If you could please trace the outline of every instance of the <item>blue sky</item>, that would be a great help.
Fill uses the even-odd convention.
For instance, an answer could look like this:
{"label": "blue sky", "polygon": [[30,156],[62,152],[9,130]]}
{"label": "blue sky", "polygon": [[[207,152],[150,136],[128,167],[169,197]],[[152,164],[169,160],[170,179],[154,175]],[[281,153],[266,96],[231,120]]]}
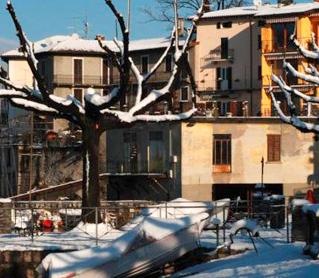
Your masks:
{"label": "blue sky", "polygon": [[[83,33],[83,22],[87,16],[89,24],[89,36],[93,37],[97,34],[104,34],[109,38],[113,38],[115,34],[115,19],[109,11],[103,0],[12,0],[18,16],[28,36],[31,40],[38,40],[51,35],[62,34]],[[165,36],[169,33],[167,24],[159,23],[149,22],[141,10],[142,7],[155,5],[153,0],[131,0],[132,4],[132,39],[147,38]],[[12,47],[16,40],[14,27],[6,9],[6,1],[0,1],[0,51]],[[114,4],[118,7],[121,12],[126,15],[127,9],[127,0],[113,0]]]}

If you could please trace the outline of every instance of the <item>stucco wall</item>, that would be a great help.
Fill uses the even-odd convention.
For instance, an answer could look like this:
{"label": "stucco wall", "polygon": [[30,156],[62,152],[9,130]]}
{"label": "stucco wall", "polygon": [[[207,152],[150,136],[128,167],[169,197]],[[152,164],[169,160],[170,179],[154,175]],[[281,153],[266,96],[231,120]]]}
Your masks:
{"label": "stucco wall", "polygon": [[[264,173],[264,184],[284,184],[284,192],[291,195],[295,187],[306,187],[317,171],[314,168],[313,159],[317,160],[317,147],[313,148],[313,135],[301,133],[292,127],[279,123],[239,123],[202,123],[182,124],[182,196],[189,196],[194,190],[196,199],[204,199],[211,198],[211,188],[212,184],[253,184],[260,183],[261,179],[261,159],[263,156],[265,160]],[[231,134],[232,142],[232,168],[231,173],[212,173],[213,134]],[[281,161],[277,163],[267,162],[267,134],[277,134],[281,135]],[[198,196],[199,192],[203,192],[203,195]]]}

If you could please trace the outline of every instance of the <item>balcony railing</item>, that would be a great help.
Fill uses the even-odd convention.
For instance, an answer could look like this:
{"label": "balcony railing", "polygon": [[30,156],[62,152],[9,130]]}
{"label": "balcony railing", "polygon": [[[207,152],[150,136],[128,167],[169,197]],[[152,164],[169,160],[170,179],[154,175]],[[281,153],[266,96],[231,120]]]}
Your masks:
{"label": "balcony railing", "polygon": [[107,164],[107,172],[113,174],[163,174],[167,172],[167,170],[164,164],[165,163],[163,160],[157,161],[144,161],[124,160],[120,160],[116,161],[108,161]]}
{"label": "balcony railing", "polygon": [[74,78],[74,76],[72,75],[54,75],[53,82],[54,84],[59,85],[105,85],[108,83],[107,82],[103,77],[95,75],[85,75],[81,78]]}
{"label": "balcony railing", "polygon": [[[265,53],[279,53],[296,52],[298,51],[293,41],[291,40],[287,41],[283,41],[281,42],[277,40],[263,40],[262,43],[262,52]],[[307,37],[305,38],[299,38],[298,40],[301,45],[308,49],[309,49],[310,44],[311,42],[311,38]]]}
{"label": "balcony railing", "polygon": [[[59,85],[66,85],[71,86],[69,85],[98,86],[115,85],[120,83],[120,75],[117,73],[113,73],[113,75],[108,78],[107,79],[101,76],[95,75],[85,75],[80,77],[82,78],[76,78],[72,75],[54,75],[53,82],[54,84]],[[171,76],[171,72],[162,71],[158,71],[153,74],[153,75],[150,80],[150,82],[163,82],[167,81],[170,77]],[[134,75],[130,73],[130,79],[133,84],[136,83],[136,79]]]}
{"label": "balcony railing", "polygon": [[235,53],[234,49],[230,49],[223,51],[220,47],[210,51],[209,54],[201,58],[201,66],[204,66],[212,62],[224,61],[228,61],[227,60],[231,62],[234,60],[234,53]]}
{"label": "balcony railing", "polygon": [[[205,79],[205,80],[197,82],[197,87],[198,91],[229,91],[244,90],[251,89],[251,85],[253,90],[254,89],[260,89],[261,87],[261,80],[258,80],[254,79],[251,84],[250,80],[248,79],[233,79],[231,82],[231,87],[229,87],[229,85],[228,80],[221,80],[217,81],[216,79]],[[216,84],[219,83],[219,89]]]}

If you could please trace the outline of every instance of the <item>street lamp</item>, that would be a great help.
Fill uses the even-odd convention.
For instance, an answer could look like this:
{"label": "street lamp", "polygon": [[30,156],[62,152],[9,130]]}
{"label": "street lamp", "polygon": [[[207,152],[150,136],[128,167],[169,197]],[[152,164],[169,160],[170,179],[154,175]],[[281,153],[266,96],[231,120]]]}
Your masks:
{"label": "street lamp", "polygon": [[264,175],[264,158],[262,155],[261,164],[261,190],[262,196],[263,198],[264,190],[264,183],[263,179]]}

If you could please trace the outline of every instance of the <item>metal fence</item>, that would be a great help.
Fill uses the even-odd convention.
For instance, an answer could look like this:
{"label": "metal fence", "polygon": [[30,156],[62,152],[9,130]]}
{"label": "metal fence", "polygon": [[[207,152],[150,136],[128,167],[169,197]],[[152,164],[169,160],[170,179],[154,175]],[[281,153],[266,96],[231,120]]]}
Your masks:
{"label": "metal fence", "polygon": [[233,201],[227,202],[223,201],[203,202],[167,202],[156,203],[152,202],[140,201],[104,202],[102,207],[89,207],[81,208],[80,202],[16,202],[11,209],[11,217],[13,224],[13,231],[24,236],[30,236],[32,241],[41,233],[62,232],[69,231],[78,225],[81,221],[85,222],[90,219],[90,223],[95,223],[95,234],[92,239],[95,240],[95,244],[98,245],[101,238],[98,232],[98,227],[99,223],[107,224],[103,235],[129,224],[137,216],[141,215],[142,209],[145,216],[156,213],[156,216],[165,219],[174,219],[179,218],[186,213],[193,214],[195,209],[203,209],[210,213],[211,220],[215,218],[220,219],[220,223],[214,230],[218,242],[221,237],[225,243],[227,231],[232,223],[244,218],[254,219],[262,228],[278,230],[281,234],[285,230],[287,242],[291,241],[290,207],[287,200],[270,200],[268,201]]}

